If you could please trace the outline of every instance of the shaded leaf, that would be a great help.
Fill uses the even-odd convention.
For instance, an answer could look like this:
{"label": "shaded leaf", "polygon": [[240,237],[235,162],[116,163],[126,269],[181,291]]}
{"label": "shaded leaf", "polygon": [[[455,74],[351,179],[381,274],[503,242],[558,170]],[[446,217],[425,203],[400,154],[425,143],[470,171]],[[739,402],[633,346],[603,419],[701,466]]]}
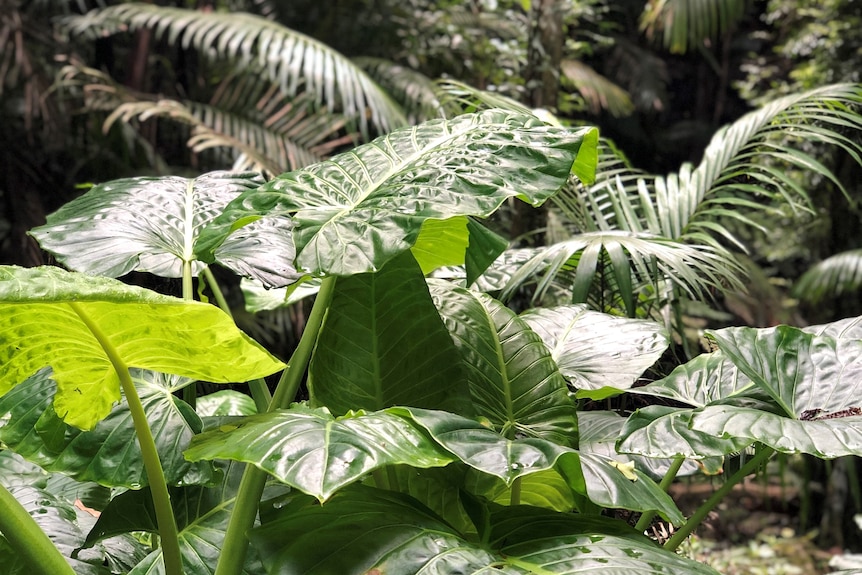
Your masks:
{"label": "shaded leaf", "polygon": [[432,296],[460,353],[477,414],[487,418],[502,435],[510,439],[518,437],[535,437],[547,439],[561,445],[577,445],[577,423],[575,406],[568,394],[567,385],[551,355],[541,339],[513,312],[490,297],[442,282],[433,280],[429,283]]}
{"label": "shaded leaf", "polygon": [[251,543],[260,550],[265,565],[270,572],[290,572],[316,574],[366,575],[371,573],[498,574],[572,574],[598,568],[604,573],[620,575],[635,572],[655,574],[716,574],[712,569],[663,550],[622,522],[606,518],[554,512],[525,506],[511,508],[489,505],[490,532],[480,536],[487,544],[473,543],[416,501],[397,493],[356,487],[338,493],[324,506],[308,506],[282,513],[277,519],[250,532]]}
{"label": "shaded leaf", "polygon": [[393,405],[401,405],[469,411],[469,399],[457,353],[446,329],[428,293],[424,276],[410,253],[404,253],[391,260],[380,272],[356,275],[338,280],[309,368],[309,389],[312,400],[339,415],[354,409],[378,410]]}
{"label": "shaded leaf", "polygon": [[[196,487],[171,488],[170,494],[179,533],[179,542],[184,572],[189,575],[213,574],[223,545],[225,531],[233,509],[244,466],[232,463],[223,467],[223,480],[215,487]],[[157,533],[157,524],[151,496],[147,488],[141,491],[128,491],[116,497],[101,515],[87,538],[87,546],[100,542],[107,543],[112,535],[134,532],[144,532]],[[162,549],[155,549],[131,571],[128,575],[164,575]],[[259,558],[252,551],[247,557],[242,570],[243,575],[256,575],[261,569]]]}
{"label": "shaded leaf", "polygon": [[[138,446],[131,414],[125,401],[114,406],[109,414],[90,431],[82,431],[62,423],[59,445],[47,445],[34,429],[45,412],[52,413],[56,384],[50,378],[50,370],[42,370],[0,398],[0,418],[8,417],[8,421],[0,427],[0,441],[24,457],[49,471],[60,472],[81,481],[92,481],[106,486],[138,489],[148,483],[142,456]],[[182,452],[189,444],[193,435],[201,431],[202,421],[189,406],[172,395],[178,378],[166,378],[152,372],[134,370],[133,378],[154,437],[167,483],[203,483],[212,480],[212,468],[208,465],[192,464],[183,458]]]}
{"label": "shaded leaf", "polygon": [[195,410],[200,417],[211,416],[238,416],[251,415],[257,413],[257,408],[252,398],[245,394],[232,390],[223,390],[197,398]]}

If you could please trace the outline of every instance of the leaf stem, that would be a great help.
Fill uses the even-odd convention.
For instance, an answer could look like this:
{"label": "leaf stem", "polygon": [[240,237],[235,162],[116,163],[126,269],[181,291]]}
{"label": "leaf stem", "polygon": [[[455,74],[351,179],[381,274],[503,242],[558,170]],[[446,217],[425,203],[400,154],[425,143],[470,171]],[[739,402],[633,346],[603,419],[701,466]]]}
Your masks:
{"label": "leaf stem", "polygon": [[[233,510],[228,525],[216,570],[214,575],[234,575],[241,573],[249,542],[246,533],[253,526],[267,477],[266,472],[252,465],[247,465],[243,475]],[[287,407],[294,400],[309,361],[331,300],[335,285],[335,277],[324,278],[299,343],[282,375],[268,409],[270,411]]]}
{"label": "leaf stem", "polygon": [[74,571],[46,534],[42,530],[30,514],[4,486],[0,483],[0,531],[13,548],[25,562],[34,575],[75,575]]}
{"label": "leaf stem", "polygon": [[[182,287],[183,301],[194,301],[194,294],[192,272],[192,264],[190,259],[183,260],[183,268]],[[196,407],[197,387],[196,381],[183,388],[182,395],[183,400],[190,405],[193,409]]]}
{"label": "leaf stem", "polygon": [[705,503],[701,505],[679,530],[665,543],[664,548],[670,551],[675,551],[678,547],[700,524],[714,507],[731,491],[734,486],[755,470],[769,458],[776,451],[768,446],[761,445],[755,455],[717,490]]}
{"label": "leaf stem", "polygon": [[130,412],[140,447],[154,505],[161,543],[166,575],[183,575],[182,562],[178,538],[178,531],[170,500],[167,485],[154,440],[147,419],[145,411],[138,395],[127,366],[112,343],[79,305],[75,302],[68,302],[71,307],[94,336],[110,361],[120,381]]}
{"label": "leaf stem", "polygon": [[[272,396],[266,383],[263,379],[256,379],[248,382],[250,392],[259,413],[265,412],[271,402]],[[208,285],[210,286],[219,308],[226,313],[233,319],[233,315],[216,279],[209,268],[205,267],[202,272]]]}
{"label": "leaf stem", "polygon": [[520,477],[515,478],[511,486],[510,497],[510,505],[515,506],[520,505],[521,499],[522,476],[518,476]]}
{"label": "leaf stem", "polygon": [[[674,458],[667,472],[659,484],[659,488],[666,492],[677,475],[685,460],[685,456],[679,456]],[[656,510],[650,510],[643,513],[635,526],[636,531],[643,533],[649,526],[653,518],[656,514]]]}

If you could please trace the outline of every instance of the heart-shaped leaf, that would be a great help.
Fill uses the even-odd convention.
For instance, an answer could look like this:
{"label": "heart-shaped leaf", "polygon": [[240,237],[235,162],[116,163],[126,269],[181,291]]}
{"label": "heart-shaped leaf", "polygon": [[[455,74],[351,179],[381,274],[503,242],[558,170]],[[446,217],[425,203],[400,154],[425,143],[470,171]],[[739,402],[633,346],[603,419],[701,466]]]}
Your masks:
{"label": "heart-shaped leaf", "polygon": [[313,401],[340,415],[352,409],[378,410],[393,405],[401,405],[469,411],[469,398],[456,349],[432,301],[422,272],[410,253],[404,253],[391,260],[380,272],[356,275],[338,279],[325,322],[320,332],[309,372],[309,389]]}
{"label": "heart-shaped leaf", "polygon": [[325,410],[295,405],[291,409],[250,416],[195,437],[185,456],[192,461],[204,459],[228,459],[252,463],[282,481],[323,501],[329,498],[340,488],[358,480],[373,470],[389,465],[405,464],[417,467],[442,467],[456,459],[425,434],[421,429],[402,418],[386,412],[352,414],[336,419]]}
{"label": "heart-shaped leaf", "polygon": [[540,337],[529,328],[526,323],[506,307],[486,295],[455,287],[446,282],[431,280],[429,284],[432,296],[461,355],[474,404],[479,415],[487,418],[505,438],[540,437],[561,445],[577,446],[577,423],[575,406],[568,394],[568,387],[550,353]]}
{"label": "heart-shaped leaf", "polygon": [[[102,566],[104,556],[98,553],[80,556],[77,550],[83,545],[85,537],[79,524],[75,508],[70,503],[61,500],[45,490],[35,487],[19,485],[9,488],[10,492],[29,513],[71,565],[75,573],[81,575],[107,575]],[[13,549],[0,533],[0,563],[3,567],[3,575],[28,575],[34,573],[31,565],[25,561],[21,553]]]}
{"label": "heart-shaped leaf", "polygon": [[634,481],[614,465],[614,459],[595,454],[579,453],[571,448],[559,445],[543,438],[529,437],[510,440],[475,421],[445,412],[397,407],[386,410],[391,413],[411,418],[427,430],[431,437],[469,466],[499,479],[509,486],[517,479],[542,471],[554,469],[563,474],[572,489],[603,506],[641,511],[656,510],[674,524],[682,523],[683,518],[673,501],[647,476],[639,470],[635,470]]}
{"label": "heart-shaped leaf", "polygon": [[585,305],[571,305],[551,308],[535,308],[522,313],[521,317],[544,341],[564,376],[578,390],[577,397],[593,397],[592,392],[607,388],[625,390],[631,387],[647,368],[651,367],[668,346],[663,327],[651,321],[617,317],[589,310]]}
{"label": "heart-shaped leaf", "polygon": [[57,386],[53,409],[66,424],[89,430],[110,412],[113,403],[121,399],[118,377],[100,339],[110,345],[126,366],[174,374],[211,382],[235,382],[262,377],[284,368],[282,364],[237,328],[229,316],[214,306],[165,296],[110,279],[69,272],[49,267],[28,269],[4,266],[0,270],[0,362],[4,367],[0,375],[0,396],[41,368],[51,365]]}
{"label": "heart-shaped leaf", "polygon": [[[148,483],[142,456],[137,444],[134,425],[125,400],[114,406],[110,413],[90,431],[83,432],[60,422],[60,441],[50,445],[38,431],[38,426],[46,413],[54,414],[52,404],[57,386],[50,378],[50,370],[46,369],[29,378],[0,398],[0,420],[8,419],[0,428],[0,441],[13,450],[47,470],[66,474],[80,481],[91,481],[107,486],[137,489]],[[183,458],[182,452],[189,444],[193,435],[201,431],[201,420],[192,408],[171,394],[183,384],[179,378],[133,369],[133,379],[152,430],[166,479],[170,483],[205,483],[212,479],[211,465],[192,464]]]}
{"label": "heart-shaped leaf", "polygon": [[553,468],[558,458],[567,453],[574,453],[571,448],[564,447],[540,438],[528,437],[512,440],[507,439],[493,430],[473,420],[443,411],[434,411],[412,408],[397,407],[386,411],[413,420],[425,429],[433,439],[469,466],[503,480],[508,486],[517,478],[536,472]]}
{"label": "heart-shaped leaf", "polygon": [[212,253],[229,232],[264,215],[291,216],[295,226],[293,231],[297,254],[296,268],[311,275],[347,275],[377,271],[389,260],[414,245],[426,219],[444,220],[457,216],[490,216],[508,197],[517,197],[538,206],[565,184],[581,145],[588,149],[596,145],[595,128],[572,130],[547,126],[531,115],[500,110],[490,110],[476,114],[466,114],[450,120],[433,120],[414,127],[400,129],[332,159],[282,175],[258,189],[243,193],[201,234],[202,247]]}
{"label": "heart-shaped leaf", "polygon": [[[256,173],[213,172],[191,179],[174,176],[129,178],[98,185],[49,216],[45,225],[35,228],[30,232],[46,250],[72,270],[116,278],[132,271],[142,271],[165,277],[182,277],[184,262],[190,262],[194,275],[205,267],[198,257],[198,238],[202,229],[218,215],[228,203],[244,191],[260,186],[264,180]],[[280,234],[271,227],[278,227],[278,221],[271,220],[232,238],[220,250],[215,259],[242,274],[249,274],[271,285],[282,285],[297,277],[292,267],[293,248],[288,230]],[[256,231],[266,233],[269,239],[278,241],[276,250],[272,243],[263,245],[253,237]]]}

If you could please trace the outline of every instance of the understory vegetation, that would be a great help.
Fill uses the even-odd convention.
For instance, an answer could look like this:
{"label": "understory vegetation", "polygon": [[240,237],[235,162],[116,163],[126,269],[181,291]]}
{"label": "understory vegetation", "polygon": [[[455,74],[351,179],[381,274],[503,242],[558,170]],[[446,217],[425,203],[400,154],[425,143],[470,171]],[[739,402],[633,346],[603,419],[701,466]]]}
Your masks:
{"label": "understory vegetation", "polygon": [[[862,84],[816,78],[751,99],[757,106],[714,130],[699,157],[661,175],[639,168],[584,115],[626,116],[645,104],[580,60],[589,51],[567,40],[554,67],[565,72],[549,94],[546,2],[482,11],[460,3],[408,3],[423,34],[391,42],[402,64],[373,55],[353,61],[320,40],[279,24],[276,2],[248,1],[245,12],[118,2],[88,12],[66,6],[55,35],[16,44],[4,73],[28,63],[31,74],[3,79],[25,96],[2,133],[56,138],[46,119],[51,106],[79,105],[77,120],[105,131],[67,129],[63,137],[81,143],[77,193],[27,229],[21,254],[50,254],[51,265],[0,265],[0,563],[9,575],[384,574],[714,573],[694,532],[752,476],[803,476],[828,465],[833,544],[844,548],[847,513],[862,511],[856,468],[862,449],[862,315],[793,322],[802,309],[775,302],[786,296],[815,303],[860,289],[858,249],[846,250],[806,270],[791,287],[769,278],[765,263],[789,265],[769,239],[789,240],[829,209],[858,216],[858,190],[845,179],[862,165]],[[707,37],[731,35],[745,3],[720,2],[722,24],[672,32],[662,1],[645,8],[642,27],[678,53],[696,49]],[[113,37],[135,37],[127,54],[169,70],[184,94],[163,95],[112,77]],[[96,46],[92,63],[64,52],[52,87],[35,100],[36,61],[59,39]],[[456,24],[475,31],[490,23],[500,37],[473,39],[474,58],[455,63],[437,43]],[[52,1],[6,8],[3,29],[26,37],[37,12],[57,10]],[[18,150],[20,172],[0,189],[18,202],[40,179],[37,162]],[[129,171],[83,184],[88,161],[123,156]],[[679,478],[709,479],[716,486],[701,498],[681,504]],[[604,6],[592,1],[561,20],[570,30]],[[418,68],[444,75],[464,65],[471,81],[429,80]],[[800,528],[812,513],[812,496],[801,488]],[[176,51],[157,63],[147,55],[153,43]],[[191,165],[169,165],[166,158],[187,152]],[[758,91],[751,77],[738,90]],[[841,573],[859,573],[850,560]]]}

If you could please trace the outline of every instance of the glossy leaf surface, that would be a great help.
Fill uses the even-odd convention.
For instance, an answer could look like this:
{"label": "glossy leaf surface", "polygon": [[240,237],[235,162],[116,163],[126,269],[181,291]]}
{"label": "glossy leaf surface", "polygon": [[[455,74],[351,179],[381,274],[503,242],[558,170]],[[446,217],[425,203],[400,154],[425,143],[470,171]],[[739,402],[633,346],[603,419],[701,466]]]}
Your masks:
{"label": "glossy leaf surface", "polygon": [[431,293],[461,355],[477,414],[487,418],[505,438],[540,437],[561,445],[577,446],[577,428],[576,411],[565,381],[542,339],[510,310],[492,298],[439,281],[432,281]]}
{"label": "glossy leaf surface", "polygon": [[621,390],[629,389],[647,368],[651,367],[667,347],[668,343],[662,327],[657,323],[650,321],[617,317],[589,310],[584,304],[549,308],[535,308],[523,313],[521,317],[544,341],[564,376],[578,391],[578,397],[592,397],[591,392],[606,387]]}
{"label": "glossy leaf surface", "polygon": [[451,120],[433,120],[411,128],[401,129],[324,162],[286,174],[235,199],[201,238],[207,250],[211,253],[233,229],[264,215],[289,216],[293,219],[297,269],[315,275],[331,274],[343,276],[379,270],[392,257],[413,247],[424,222],[429,219],[443,220],[457,216],[488,216],[510,197],[518,197],[538,206],[565,183],[581,145],[595,146],[594,129],[568,130],[546,126],[530,115],[491,109],[484,113],[463,115]]}
{"label": "glossy leaf surface", "polygon": [[673,523],[680,523],[683,518],[669,496],[658,488],[654,482],[640,471],[636,471],[637,480],[632,481],[615,466],[613,458],[587,453],[579,453],[573,449],[559,445],[543,438],[527,437],[510,440],[475,421],[445,412],[396,407],[387,412],[410,417],[426,429],[432,438],[472,468],[497,478],[509,487],[516,478],[524,479],[532,474],[553,469],[563,474],[571,488],[598,504],[608,507],[623,508],[641,511],[656,510]]}
{"label": "glossy leaf surface", "polygon": [[[581,411],[578,415],[580,435],[580,452],[595,454],[620,461],[631,461],[635,463],[635,467],[657,481],[665,476],[671,464],[671,459],[634,455],[630,449],[625,449],[622,455],[617,449],[617,441],[623,432],[624,426],[629,426],[629,420],[638,416],[642,409],[628,418],[623,417],[615,412],[601,411]],[[679,477],[696,474],[702,471],[711,474],[721,472],[723,460],[719,458],[708,458],[698,462],[686,460],[677,473]],[[643,441],[651,442],[658,439],[650,436],[646,438],[631,439],[630,444],[640,448]]]}
{"label": "glossy leaf surface", "polygon": [[862,341],[857,337],[837,337],[813,334],[787,325],[768,329],[730,328],[710,332],[721,350],[739,369],[775,400],[788,416],[804,419],[806,413],[825,415],[851,409],[862,409]]}
{"label": "glossy leaf surface", "polygon": [[634,573],[664,574],[715,574],[714,570],[665,551],[621,522],[605,518],[560,513],[523,506],[508,508],[490,505],[486,513],[491,529],[480,525],[479,534],[486,544],[473,543],[423,506],[401,494],[365,488],[342,491],[325,505],[288,509],[274,521],[253,530],[250,535],[253,545],[258,548],[269,572],[285,573],[363,575],[374,573],[388,573],[450,575],[456,573],[511,575],[584,573],[591,570],[616,575]]}
{"label": "glossy leaf surface", "polygon": [[391,260],[380,272],[339,278],[309,368],[309,387],[312,400],[339,415],[354,409],[378,410],[394,405],[407,405],[432,408],[469,409],[469,399],[456,349],[428,293],[424,276],[410,253],[404,253]]}
{"label": "glossy leaf surface", "polygon": [[0,376],[0,396],[43,367],[51,365],[57,386],[54,408],[58,416],[67,423],[88,430],[110,412],[112,404],[120,399],[119,380],[105,351],[84,319],[97,328],[127,366],[174,374],[211,382],[233,382],[262,377],[281,369],[283,365],[238,329],[228,315],[211,305],[184,301],[108,279],[63,271],[57,268],[33,268],[1,267],[0,275],[0,356],[4,369]]}
{"label": "glossy leaf surface", "polygon": [[[49,471],[60,472],[81,481],[92,481],[106,486],[138,489],[148,482],[131,415],[125,400],[114,406],[109,414],[90,431],[82,431],[58,421],[60,438],[51,442],[40,432],[47,417],[55,417],[52,405],[57,386],[50,378],[50,370],[42,370],[0,398],[0,420],[8,419],[0,428],[0,441],[11,449]],[[134,369],[134,381],[149,422],[167,481],[171,484],[184,483],[191,484],[211,481],[213,472],[210,465],[193,464],[183,459],[182,452],[189,444],[193,435],[201,431],[201,420],[191,407],[171,394],[182,384],[179,378]]]}
{"label": "glossy leaf surface", "polygon": [[190,460],[211,459],[229,459],[253,464],[273,475],[279,480],[321,500],[326,500],[342,487],[358,480],[375,469],[389,465],[405,464],[417,467],[442,467],[456,459],[420,430],[401,418],[386,412],[353,414],[337,419],[324,410],[295,405],[291,409],[251,416],[197,436],[185,454]]}
{"label": "glossy leaf surface", "polygon": [[[47,223],[30,231],[42,246],[70,269],[95,275],[118,277],[133,271],[142,271],[165,277],[182,277],[183,262],[191,262],[194,275],[205,267],[198,257],[198,238],[202,229],[218,215],[226,205],[243,191],[260,186],[265,181],[254,173],[212,172],[192,179],[173,176],[128,178],[97,185],[83,195],[65,205],[47,218]],[[235,237],[225,244],[217,255],[219,260],[238,272],[251,272],[254,268],[269,269],[269,274],[259,273],[272,282],[282,277],[282,284],[296,277],[292,265],[292,254],[285,251],[293,246],[265,246],[246,236],[255,230],[247,230],[245,238]],[[269,238],[279,238],[279,233],[268,233]],[[244,267],[240,263],[249,260],[253,265]],[[283,235],[289,240],[289,228]],[[268,226],[277,226],[276,222],[270,221]],[[259,225],[259,231],[268,229]]]}

